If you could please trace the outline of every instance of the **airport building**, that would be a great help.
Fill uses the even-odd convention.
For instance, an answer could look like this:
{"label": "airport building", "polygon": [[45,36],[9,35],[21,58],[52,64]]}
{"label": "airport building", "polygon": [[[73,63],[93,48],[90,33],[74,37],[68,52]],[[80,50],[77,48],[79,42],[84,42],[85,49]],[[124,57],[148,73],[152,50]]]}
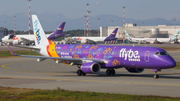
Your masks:
{"label": "airport building", "polygon": [[[180,30],[180,26],[170,26],[166,25],[150,26],[137,26],[136,24],[132,23],[129,24],[126,24],[125,27],[125,31],[126,29],[127,33],[129,33],[132,38],[168,38],[173,36],[176,32]],[[112,26],[110,27],[100,27],[100,36],[103,37],[101,36],[106,36],[110,35],[115,28],[119,28],[116,36],[118,38],[122,38],[123,36],[123,27],[119,26]]]}
{"label": "airport building", "polygon": [[0,27],[0,42],[3,40],[1,40],[4,36],[4,27]]}

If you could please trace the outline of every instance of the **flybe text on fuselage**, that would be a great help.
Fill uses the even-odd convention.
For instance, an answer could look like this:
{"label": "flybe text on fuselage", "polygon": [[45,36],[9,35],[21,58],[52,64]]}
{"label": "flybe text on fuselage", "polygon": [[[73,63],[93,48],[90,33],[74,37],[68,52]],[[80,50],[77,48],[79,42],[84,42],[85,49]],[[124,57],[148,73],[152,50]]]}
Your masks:
{"label": "flybe text on fuselage", "polygon": [[40,30],[38,27],[38,23],[37,19],[34,23],[34,27],[36,38],[38,44],[40,44],[41,37],[40,34],[39,30]]}
{"label": "flybe text on fuselage", "polygon": [[120,58],[124,58],[124,60],[127,60],[128,58],[128,61],[140,61],[140,56],[137,54],[140,52],[136,51],[132,51],[132,49],[131,49],[127,51],[126,48],[122,48],[120,51],[119,56]]}

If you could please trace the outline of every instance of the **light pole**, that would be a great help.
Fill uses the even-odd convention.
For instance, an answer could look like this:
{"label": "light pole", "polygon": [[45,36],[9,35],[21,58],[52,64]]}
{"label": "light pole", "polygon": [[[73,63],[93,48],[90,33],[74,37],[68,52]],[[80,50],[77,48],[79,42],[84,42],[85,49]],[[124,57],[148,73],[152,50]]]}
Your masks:
{"label": "light pole", "polygon": [[100,36],[99,33],[99,22],[100,18],[98,18],[98,36]]}
{"label": "light pole", "polygon": [[111,20],[111,25],[112,27],[113,20]]}
{"label": "light pole", "polygon": [[29,14],[28,12],[29,16],[29,36],[30,34],[30,1],[32,0],[28,0],[29,2]]}

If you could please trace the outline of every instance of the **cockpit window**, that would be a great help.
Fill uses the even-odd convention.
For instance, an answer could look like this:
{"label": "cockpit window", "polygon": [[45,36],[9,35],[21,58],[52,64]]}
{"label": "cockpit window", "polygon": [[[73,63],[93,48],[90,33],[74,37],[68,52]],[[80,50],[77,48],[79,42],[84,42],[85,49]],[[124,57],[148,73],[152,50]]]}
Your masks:
{"label": "cockpit window", "polygon": [[168,53],[166,52],[160,52],[160,55],[168,55]]}
{"label": "cockpit window", "polygon": [[160,53],[159,52],[155,52],[155,55],[160,55]]}
{"label": "cockpit window", "polygon": [[155,55],[170,55],[166,52],[155,52]]}

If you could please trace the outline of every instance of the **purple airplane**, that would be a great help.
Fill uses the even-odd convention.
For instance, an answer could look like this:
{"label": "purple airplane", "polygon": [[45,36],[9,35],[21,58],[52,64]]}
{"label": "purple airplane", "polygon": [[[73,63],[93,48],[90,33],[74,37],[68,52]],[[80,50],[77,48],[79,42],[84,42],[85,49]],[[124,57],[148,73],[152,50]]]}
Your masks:
{"label": "purple airplane", "polygon": [[36,15],[32,15],[34,34],[36,36],[35,47],[32,47],[33,50],[44,56],[37,56],[21,55],[17,55],[8,47],[12,54],[16,56],[35,58],[38,58],[37,61],[42,61],[46,59],[53,59],[58,63],[64,63],[70,65],[70,66],[75,65],[79,68],[77,71],[77,75],[80,76],[84,76],[89,73],[96,73],[100,72],[101,69],[107,69],[106,72],[107,75],[115,75],[115,71],[114,69],[120,68],[124,68],[128,71],[132,73],[139,73],[143,72],[144,69],[153,69],[155,73],[154,78],[159,78],[159,76],[157,72],[162,69],[167,69],[172,68],[176,66],[176,63],[174,59],[164,50],[160,48],[154,47],[146,47],[124,46],[119,46],[97,45],[85,45],[71,44],[73,45],[65,44],[54,44],[53,42],[46,38],[46,37],[39,21]]}
{"label": "purple airplane", "polygon": [[62,34],[65,24],[65,22],[62,22],[58,27],[53,33],[54,34],[52,34],[47,38],[50,40],[56,39],[62,36],[64,36],[64,34]]}

